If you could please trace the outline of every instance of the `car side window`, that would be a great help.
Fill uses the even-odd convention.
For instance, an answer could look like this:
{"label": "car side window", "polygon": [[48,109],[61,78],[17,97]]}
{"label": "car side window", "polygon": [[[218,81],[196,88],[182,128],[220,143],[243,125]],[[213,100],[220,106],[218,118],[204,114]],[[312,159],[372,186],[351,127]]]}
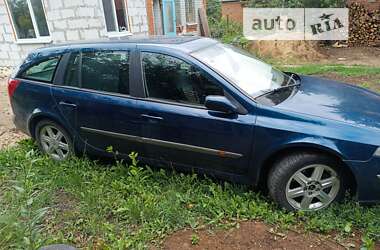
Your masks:
{"label": "car side window", "polygon": [[114,93],[129,94],[129,52],[125,51],[96,51],[92,52],[82,52],[81,84],[81,88],[110,92]]}
{"label": "car side window", "polygon": [[204,105],[206,96],[211,95],[224,95],[224,91],[214,80],[209,78],[205,73],[195,66],[183,61],[183,60],[170,56],[157,53],[143,52],[142,55],[142,63],[144,75],[145,86],[145,90],[148,97],[167,100],[181,103],[197,105]]}
{"label": "car side window", "polygon": [[[103,91],[116,93],[129,94],[129,53],[125,51],[97,51],[93,52],[86,52],[82,53],[82,63],[80,63],[81,57],[79,52],[70,54],[66,70],[64,80],[64,85],[68,86],[72,86]],[[81,71],[80,69],[80,65],[82,65]]]}
{"label": "car side window", "polygon": [[79,73],[80,59],[80,54],[78,53],[72,53],[70,56],[67,66],[64,78],[64,85],[66,86],[70,86],[79,87],[80,85],[79,77],[80,77]]}
{"label": "car side window", "polygon": [[48,59],[42,61],[30,67],[21,74],[21,78],[40,81],[45,82],[52,82],[56,68],[58,64],[60,56],[56,57],[51,57]]}

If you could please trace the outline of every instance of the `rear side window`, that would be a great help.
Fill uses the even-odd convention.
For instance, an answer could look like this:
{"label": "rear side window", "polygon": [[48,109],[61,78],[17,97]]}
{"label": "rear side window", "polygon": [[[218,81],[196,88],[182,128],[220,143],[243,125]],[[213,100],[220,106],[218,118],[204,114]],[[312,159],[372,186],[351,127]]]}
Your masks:
{"label": "rear side window", "polygon": [[40,62],[30,67],[22,73],[21,78],[35,80],[45,82],[52,82],[54,75],[56,69],[58,64],[59,60],[60,57],[54,57],[47,59]]}
{"label": "rear side window", "polygon": [[96,90],[114,93],[129,94],[129,52],[125,51],[92,51],[94,52],[72,53],[70,56],[64,78],[64,85]]}
{"label": "rear side window", "polygon": [[91,89],[115,93],[129,94],[129,53],[124,51],[100,51],[96,52],[86,52],[82,54],[81,83],[81,88]]}
{"label": "rear side window", "polygon": [[70,56],[66,72],[64,78],[64,85],[69,86],[79,87],[79,80],[80,74],[79,76],[80,58],[79,53],[72,53]]}

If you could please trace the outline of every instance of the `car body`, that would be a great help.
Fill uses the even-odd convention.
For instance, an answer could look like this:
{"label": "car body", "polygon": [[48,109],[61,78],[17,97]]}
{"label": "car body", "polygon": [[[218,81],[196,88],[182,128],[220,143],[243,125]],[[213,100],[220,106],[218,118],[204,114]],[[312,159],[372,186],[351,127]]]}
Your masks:
{"label": "car body", "polygon": [[[70,140],[75,151],[104,156],[111,155],[106,149],[112,146],[113,151],[122,156],[134,151],[139,153],[140,159],[154,166],[174,166],[249,185],[280,185],[282,171],[273,171],[273,165],[283,168],[286,164],[279,160],[290,155],[304,153],[316,167],[319,160],[312,155],[322,155],[333,161],[326,170],[335,169],[334,174],[344,178],[346,184],[356,191],[357,199],[362,202],[376,202],[380,200],[380,96],[368,90],[342,83],[308,76],[290,75],[297,84],[282,91],[264,93],[254,98],[223,73],[223,65],[218,70],[195,55],[199,51],[219,45],[214,39],[192,37],[159,38],[90,42],[55,46],[39,49],[31,53],[10,78],[9,89],[15,124],[20,129],[34,138],[38,137],[39,122],[49,120],[62,129]],[[210,88],[205,90],[202,85],[190,91],[180,85],[181,91],[172,93],[169,85],[175,82],[186,82],[195,79],[207,83]],[[99,77],[112,86],[112,92],[83,86],[97,82]],[[184,94],[188,100],[204,99],[201,105],[167,99]],[[107,61],[118,57],[119,71],[113,69]],[[149,81],[155,82],[158,77],[165,78],[155,87],[151,87]],[[128,67],[123,64],[124,53],[128,53]],[[207,96],[193,97],[194,93],[213,93]],[[290,210],[302,208],[299,201],[298,206],[287,206]],[[50,80],[44,80],[44,74],[52,75]],[[327,205],[319,204],[314,207],[319,210]],[[101,52],[111,53],[103,59]],[[76,79],[73,84],[65,79]],[[162,100],[153,96],[166,96]],[[218,86],[215,90],[209,82]],[[314,192],[314,183],[309,194]],[[173,72],[174,67],[181,73]],[[122,82],[129,82],[125,87]],[[44,68],[43,72],[35,72]],[[113,86],[117,80],[119,85]],[[302,185],[304,192],[307,188]]]}

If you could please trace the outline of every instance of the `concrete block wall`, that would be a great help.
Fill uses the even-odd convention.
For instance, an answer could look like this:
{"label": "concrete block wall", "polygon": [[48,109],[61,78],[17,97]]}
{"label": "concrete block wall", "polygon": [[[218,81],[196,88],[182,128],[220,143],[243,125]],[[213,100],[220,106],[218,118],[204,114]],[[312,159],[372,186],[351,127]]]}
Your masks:
{"label": "concrete block wall", "polygon": [[[47,46],[50,44],[61,43],[69,41],[90,40],[94,40],[108,37],[107,36],[102,0],[42,0],[45,9],[47,21],[52,41],[51,43],[21,44],[17,43],[15,36],[4,0],[0,0],[0,66],[15,66],[31,51],[36,48]],[[128,0],[127,2],[131,31],[133,35],[142,35],[148,33],[148,29],[147,14],[145,4],[145,0]]]}

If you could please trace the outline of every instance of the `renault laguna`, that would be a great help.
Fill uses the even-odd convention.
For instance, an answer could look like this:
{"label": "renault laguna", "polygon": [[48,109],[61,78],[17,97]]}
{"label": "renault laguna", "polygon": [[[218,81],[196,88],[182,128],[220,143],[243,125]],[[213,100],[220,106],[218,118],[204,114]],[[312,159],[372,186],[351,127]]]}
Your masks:
{"label": "renault laguna", "polygon": [[9,80],[8,89],[16,126],[36,140],[41,151],[56,160],[64,160],[72,155],[83,153],[100,156],[110,156],[106,149],[110,146],[122,157],[133,151],[138,152],[142,161],[154,166],[171,166],[213,176],[240,183],[267,188],[270,197],[281,206],[289,210],[318,210],[343,199],[348,190],[353,191],[360,202],[371,203],[380,201],[380,96],[368,90],[339,82],[287,72],[282,72],[239,49],[208,38],[189,37],[116,40],[59,45],[39,49],[32,52],[14,72]]}

